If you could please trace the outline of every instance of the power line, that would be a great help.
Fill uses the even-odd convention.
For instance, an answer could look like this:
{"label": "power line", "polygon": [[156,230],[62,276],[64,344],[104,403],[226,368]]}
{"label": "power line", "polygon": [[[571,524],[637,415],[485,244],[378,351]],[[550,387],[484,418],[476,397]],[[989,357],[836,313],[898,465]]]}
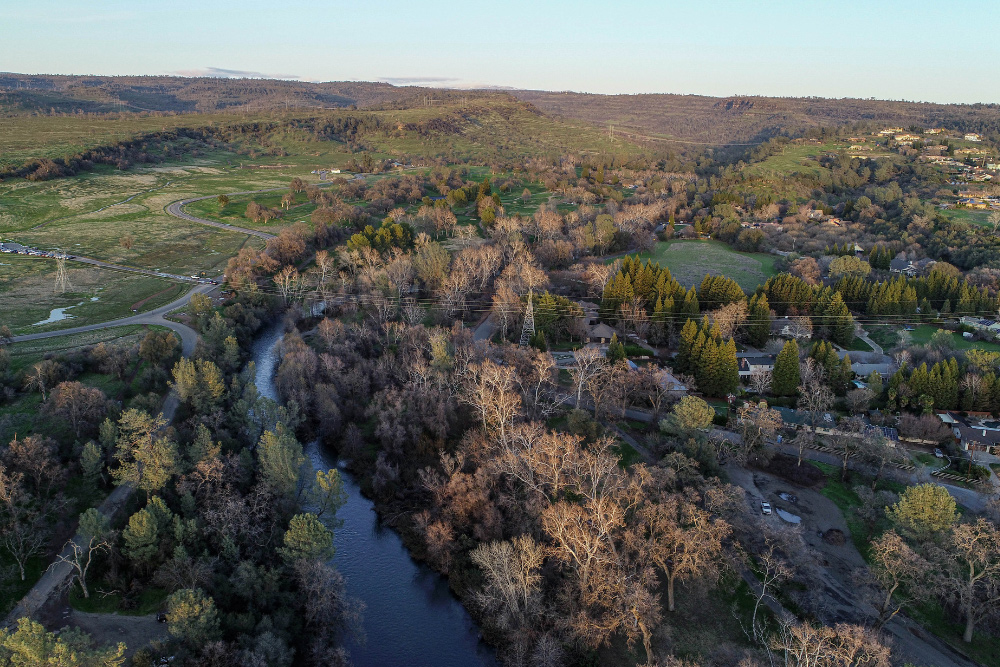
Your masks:
{"label": "power line", "polygon": [[57,270],[55,281],[55,287],[54,291],[63,294],[72,288],[66,270],[66,254],[60,251],[56,256]]}

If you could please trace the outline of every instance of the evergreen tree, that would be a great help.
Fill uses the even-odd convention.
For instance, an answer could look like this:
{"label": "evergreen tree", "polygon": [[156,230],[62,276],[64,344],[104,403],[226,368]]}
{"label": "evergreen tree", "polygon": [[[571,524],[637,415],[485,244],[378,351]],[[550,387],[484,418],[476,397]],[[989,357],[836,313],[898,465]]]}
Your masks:
{"label": "evergreen tree", "polygon": [[625,351],[624,344],[619,341],[616,332],[612,337],[609,343],[606,355],[607,360],[612,363],[616,363],[627,360],[627,356]]}
{"label": "evergreen tree", "polygon": [[772,393],[779,396],[791,396],[796,394],[800,381],[799,358],[799,348],[794,340],[789,340],[776,358],[772,377]]}
{"label": "evergreen tree", "polygon": [[723,347],[720,348],[718,354],[718,370],[717,383],[720,396],[724,396],[734,392],[739,385],[739,374],[738,363],[736,355],[736,345],[734,340],[730,338]]}
{"label": "evergreen tree", "polygon": [[695,344],[699,332],[698,327],[694,320],[688,319],[680,331],[678,351],[675,360],[675,370],[682,373],[690,373],[693,365],[693,357]]}
{"label": "evergreen tree", "polygon": [[749,342],[755,347],[763,347],[770,336],[771,319],[770,308],[766,294],[758,293],[750,299],[748,307],[748,318],[746,329]]}

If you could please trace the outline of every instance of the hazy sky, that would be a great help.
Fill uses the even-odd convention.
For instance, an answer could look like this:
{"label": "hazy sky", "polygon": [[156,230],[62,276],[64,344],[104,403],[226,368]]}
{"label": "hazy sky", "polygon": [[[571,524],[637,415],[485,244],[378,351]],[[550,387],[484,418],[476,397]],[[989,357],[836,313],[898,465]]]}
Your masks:
{"label": "hazy sky", "polygon": [[942,102],[1000,102],[1000,42],[995,31],[1000,15],[999,0],[722,0],[678,1],[506,0],[457,2],[450,0],[302,0],[287,2],[196,0],[31,0],[0,0],[0,70],[28,73],[259,76],[313,80],[373,80],[441,86],[495,86],[608,93],[651,92],[881,98]]}

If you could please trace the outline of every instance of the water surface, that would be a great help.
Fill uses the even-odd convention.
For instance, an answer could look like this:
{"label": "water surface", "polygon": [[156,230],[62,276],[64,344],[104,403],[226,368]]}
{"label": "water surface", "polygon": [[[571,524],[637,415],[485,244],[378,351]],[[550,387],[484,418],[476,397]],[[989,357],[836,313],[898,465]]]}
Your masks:
{"label": "water surface", "polygon": [[[355,667],[492,667],[497,664],[492,649],[480,641],[478,629],[462,605],[450,592],[445,579],[427,567],[412,560],[398,534],[380,524],[371,501],[362,495],[356,482],[348,472],[341,470],[349,499],[337,515],[344,524],[335,530],[336,554],[333,561],[345,579],[348,595],[365,602],[363,626],[366,637],[365,643],[349,641],[347,647]],[[279,400],[272,379],[278,363],[275,348],[282,336],[282,326],[267,328],[254,344],[253,358],[256,363],[256,383],[260,393],[274,400]],[[304,449],[315,468],[328,469],[338,467],[336,459],[317,442],[311,442]]]}

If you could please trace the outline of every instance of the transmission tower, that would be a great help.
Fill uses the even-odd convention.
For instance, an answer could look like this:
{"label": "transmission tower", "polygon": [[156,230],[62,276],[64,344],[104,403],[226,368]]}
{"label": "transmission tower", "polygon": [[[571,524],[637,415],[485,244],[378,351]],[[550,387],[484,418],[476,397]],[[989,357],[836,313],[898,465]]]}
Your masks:
{"label": "transmission tower", "polygon": [[531,339],[535,334],[535,326],[533,312],[533,292],[529,288],[527,307],[519,344],[522,347],[527,347]]}
{"label": "transmission tower", "polygon": [[72,288],[66,270],[66,253],[60,252],[56,255],[57,265],[57,272],[55,282],[55,291],[59,293],[64,293]]}

